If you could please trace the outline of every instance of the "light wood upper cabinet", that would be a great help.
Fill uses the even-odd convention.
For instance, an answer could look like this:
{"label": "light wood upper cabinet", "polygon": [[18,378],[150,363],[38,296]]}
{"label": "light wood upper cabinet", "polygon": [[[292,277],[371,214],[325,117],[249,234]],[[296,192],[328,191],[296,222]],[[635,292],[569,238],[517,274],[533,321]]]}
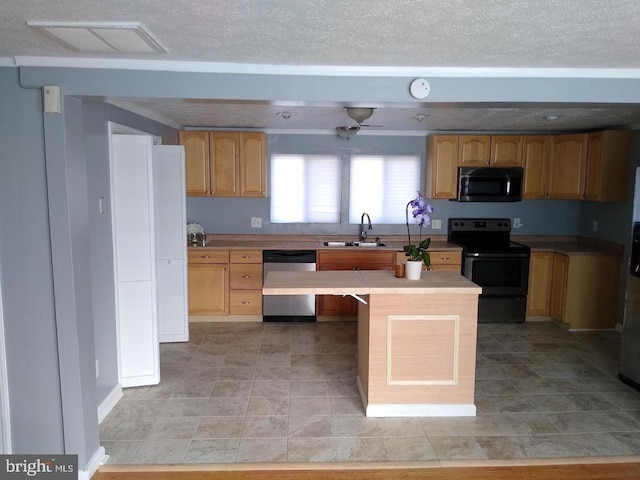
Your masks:
{"label": "light wood upper cabinet", "polygon": [[458,166],[489,166],[491,157],[491,135],[460,135],[458,142]]}
{"label": "light wood upper cabinet", "polygon": [[449,199],[455,199],[457,195],[458,148],[458,135],[433,135],[428,137],[427,144],[426,175],[426,190],[425,194],[428,198]]}
{"label": "light wood upper cabinet", "polygon": [[210,132],[211,177],[211,196],[235,197],[240,196],[240,158],[239,154],[240,146],[240,132]]}
{"label": "light wood upper cabinet", "polygon": [[242,133],[240,147],[240,174],[241,196],[246,197],[266,197],[266,154],[265,150],[266,146],[266,135],[263,133]]}
{"label": "light wood upper cabinet", "polygon": [[554,254],[551,252],[532,252],[530,257],[528,289],[527,304],[527,315],[534,315],[545,316],[549,315],[551,291],[551,284],[553,268],[553,262]]}
{"label": "light wood upper cabinet", "polygon": [[549,136],[543,135],[527,135],[523,137],[523,161],[524,173],[523,198],[541,199],[546,197],[547,191],[548,164],[549,146]]}
{"label": "light wood upper cabinet", "polygon": [[187,189],[187,196],[266,197],[266,137],[265,133],[245,132],[188,132],[180,132],[180,143],[185,146]]}
{"label": "light wood upper cabinet", "polygon": [[608,130],[588,133],[588,142],[585,190],[585,200],[608,202],[618,201],[623,202],[627,200],[627,194],[629,155],[629,131],[612,131]]}
{"label": "light wood upper cabinet", "polygon": [[491,137],[491,149],[490,166],[509,167],[522,167],[522,146],[523,136],[511,135],[497,135]]}
{"label": "light wood upper cabinet", "polygon": [[185,164],[186,196],[208,196],[210,191],[210,179],[209,170],[210,166],[209,157],[209,136],[208,132],[193,131],[179,131],[179,138],[180,144],[184,146],[185,152]]}
{"label": "light wood upper cabinet", "polygon": [[557,199],[582,199],[584,195],[587,151],[587,134],[571,134],[567,135],[554,135],[550,136],[548,190],[548,198]]}

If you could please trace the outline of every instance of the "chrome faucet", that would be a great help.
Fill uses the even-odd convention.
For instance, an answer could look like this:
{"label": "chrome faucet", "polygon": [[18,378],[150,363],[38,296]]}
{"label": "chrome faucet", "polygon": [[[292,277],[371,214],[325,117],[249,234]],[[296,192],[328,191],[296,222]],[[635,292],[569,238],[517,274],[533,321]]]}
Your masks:
{"label": "chrome faucet", "polygon": [[367,238],[367,231],[365,230],[364,223],[364,219],[366,215],[368,222],[368,230],[372,230],[372,226],[371,221],[369,216],[366,212],[362,214],[361,219],[359,237],[360,242],[365,242]]}

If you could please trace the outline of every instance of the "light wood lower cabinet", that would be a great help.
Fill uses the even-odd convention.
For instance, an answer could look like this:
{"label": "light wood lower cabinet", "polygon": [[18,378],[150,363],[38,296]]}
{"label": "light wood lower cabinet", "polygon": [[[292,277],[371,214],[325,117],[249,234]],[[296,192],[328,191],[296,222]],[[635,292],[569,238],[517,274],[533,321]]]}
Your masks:
{"label": "light wood lower cabinet", "polygon": [[[395,259],[395,252],[391,251],[369,251],[365,252],[345,251],[325,251],[321,250],[317,252],[317,270],[322,271],[351,270],[393,270]],[[356,317],[358,310],[358,302],[352,297],[345,297],[333,295],[317,295],[317,315],[321,316]]]}
{"label": "light wood lower cabinet", "polygon": [[230,256],[230,315],[262,315],[262,286],[263,282],[262,251],[231,251]]}
{"label": "light wood lower cabinet", "polygon": [[[607,329],[614,328],[617,322],[617,307],[619,276],[621,264],[621,257],[612,255],[567,255],[555,253],[553,257],[549,310],[549,314],[553,319],[566,325],[571,329]],[[539,290],[543,290],[541,286],[530,287]]]}
{"label": "light wood lower cabinet", "polygon": [[550,311],[551,287],[554,253],[552,252],[532,252],[529,267],[529,275],[527,305],[527,315],[548,316]]}
{"label": "light wood lower cabinet", "polygon": [[195,315],[230,316],[239,315],[262,315],[262,252],[258,250],[219,251],[213,250],[189,250],[188,282],[189,296],[189,313]]}
{"label": "light wood lower cabinet", "polygon": [[229,315],[229,251],[199,251],[189,250],[188,255],[189,262],[188,271],[189,314],[198,315]]}

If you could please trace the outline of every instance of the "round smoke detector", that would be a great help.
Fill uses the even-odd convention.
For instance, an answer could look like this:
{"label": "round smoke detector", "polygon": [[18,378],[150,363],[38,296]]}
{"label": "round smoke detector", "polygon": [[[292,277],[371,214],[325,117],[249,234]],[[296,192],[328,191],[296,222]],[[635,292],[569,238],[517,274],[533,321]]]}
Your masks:
{"label": "round smoke detector", "polygon": [[418,78],[414,80],[410,85],[410,92],[413,97],[417,99],[422,99],[428,96],[430,92],[430,86],[429,82],[425,79]]}

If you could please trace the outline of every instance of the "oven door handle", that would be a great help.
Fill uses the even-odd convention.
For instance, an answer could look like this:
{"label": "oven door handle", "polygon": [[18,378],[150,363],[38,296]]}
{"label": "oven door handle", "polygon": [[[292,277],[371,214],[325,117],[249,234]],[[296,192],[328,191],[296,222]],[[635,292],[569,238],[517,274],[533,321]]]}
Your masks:
{"label": "oven door handle", "polygon": [[480,253],[468,253],[465,257],[482,258],[499,258],[504,260],[513,259],[530,258],[530,254],[522,253],[524,254],[507,254],[509,255],[502,254]]}

